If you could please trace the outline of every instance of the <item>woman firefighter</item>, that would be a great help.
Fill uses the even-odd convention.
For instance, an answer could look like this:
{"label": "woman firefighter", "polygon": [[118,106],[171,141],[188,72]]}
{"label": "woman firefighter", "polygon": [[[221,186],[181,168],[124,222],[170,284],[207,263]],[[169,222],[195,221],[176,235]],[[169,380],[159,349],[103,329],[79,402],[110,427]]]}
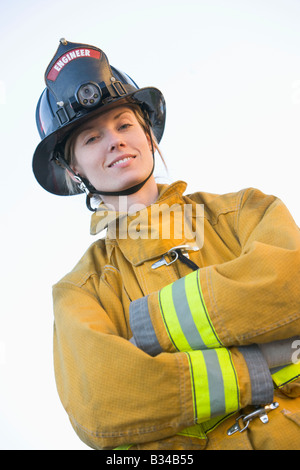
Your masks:
{"label": "woman firefighter", "polygon": [[169,185],[156,183],[153,172],[154,156],[163,133],[166,113],[163,95],[158,89],[149,87],[140,89],[128,76],[110,65],[104,52],[97,47],[69,42],[63,39],[45,73],[46,87],[37,106],[37,125],[42,139],[33,156],[33,171],[40,185],[51,193],[63,196],[86,193],[88,207],[92,210],[91,233],[95,235],[106,228],[106,236],[97,240],[86,252],[72,271],[53,287],[55,321],[54,340],[55,373],[59,396],[77,434],[86,444],[95,449],[255,449],[300,449],[300,366],[299,362],[300,330],[300,233],[291,215],[280,200],[255,189],[248,189],[226,195],[215,195],[201,192],[185,195],[186,184],[180,181]]}

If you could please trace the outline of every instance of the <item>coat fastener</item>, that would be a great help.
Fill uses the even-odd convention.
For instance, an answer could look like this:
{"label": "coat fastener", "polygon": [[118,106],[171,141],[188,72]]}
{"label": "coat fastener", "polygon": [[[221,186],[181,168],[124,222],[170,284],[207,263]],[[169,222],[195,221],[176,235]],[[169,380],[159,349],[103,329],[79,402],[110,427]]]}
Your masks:
{"label": "coat fastener", "polygon": [[250,422],[254,419],[258,417],[263,422],[261,423],[268,424],[269,420],[267,413],[279,407],[279,402],[274,402],[270,404],[263,407],[258,408],[252,412],[247,415],[241,415],[236,419],[236,423],[230,428],[226,431],[229,437],[237,432],[241,432],[245,431],[248,427]]}

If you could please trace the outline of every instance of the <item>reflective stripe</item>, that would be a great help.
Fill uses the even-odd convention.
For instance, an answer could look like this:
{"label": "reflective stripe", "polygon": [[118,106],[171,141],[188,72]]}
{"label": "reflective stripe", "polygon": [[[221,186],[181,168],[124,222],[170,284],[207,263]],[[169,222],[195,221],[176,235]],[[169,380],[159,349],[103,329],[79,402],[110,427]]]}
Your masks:
{"label": "reflective stripe", "polygon": [[194,320],[193,315],[188,302],[188,296],[186,290],[186,279],[182,278],[177,282],[172,285],[172,295],[173,301],[177,316],[179,322],[183,333],[188,342],[190,349],[203,349],[205,346],[197,328]]}
{"label": "reflective stripe", "polygon": [[206,421],[216,416],[221,416],[238,410],[239,406],[239,391],[236,373],[233,364],[230,352],[225,348],[219,348],[214,350],[194,351],[186,352],[189,360],[193,395],[194,414],[195,420],[198,423]]}
{"label": "reflective stripe", "polygon": [[172,283],[162,289],[159,293],[159,301],[160,309],[166,329],[168,333],[170,339],[174,346],[178,351],[182,351],[189,350],[190,347],[181,329],[180,324],[176,312],[172,297]]}
{"label": "reflective stripe", "polygon": [[112,449],[115,450],[128,450],[134,445],[132,444],[128,444],[130,445],[126,445],[120,446],[119,447]]}
{"label": "reflective stripe", "polygon": [[205,422],[201,424],[202,428],[206,435],[211,432],[222,423],[226,420],[230,418],[232,415],[236,413],[236,411],[234,411],[229,414],[223,416],[219,416]]}
{"label": "reflective stripe", "polygon": [[272,378],[277,387],[281,387],[288,383],[289,383],[295,380],[300,377],[300,361],[299,363],[293,364],[283,367],[271,369]]}
{"label": "reflective stripe", "polygon": [[206,435],[203,429],[202,424],[197,424],[192,426],[191,426],[182,430],[182,431],[176,434],[189,437],[192,437],[202,439],[206,439]]}
{"label": "reflective stripe", "polygon": [[212,324],[206,308],[201,289],[199,278],[199,271],[196,271],[186,276],[163,288],[159,293],[159,301],[161,313],[170,339],[177,350],[182,351],[194,350],[220,347],[222,344],[216,333]]}

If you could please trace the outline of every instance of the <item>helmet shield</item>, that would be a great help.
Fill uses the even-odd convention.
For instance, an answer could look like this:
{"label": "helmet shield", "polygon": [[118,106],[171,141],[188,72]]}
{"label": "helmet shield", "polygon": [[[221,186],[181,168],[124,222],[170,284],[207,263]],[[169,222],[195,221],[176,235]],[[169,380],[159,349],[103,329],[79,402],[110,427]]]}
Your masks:
{"label": "helmet shield", "polygon": [[[124,104],[130,101],[140,105],[143,111],[147,113],[155,136],[159,143],[163,133],[165,122],[165,102],[162,93],[155,88],[150,87],[141,89],[126,74],[111,66],[103,51],[92,46],[68,42],[62,39],[60,44],[45,73],[46,88],[39,99],[36,111],[36,122],[39,133],[42,140],[36,149],[33,158],[33,171],[37,180],[43,188],[52,193],[59,195],[71,195],[65,183],[65,169],[59,165],[55,157],[58,147],[62,152],[63,144],[70,132],[87,120],[104,111],[111,105]],[[78,190],[75,194],[82,192]]]}

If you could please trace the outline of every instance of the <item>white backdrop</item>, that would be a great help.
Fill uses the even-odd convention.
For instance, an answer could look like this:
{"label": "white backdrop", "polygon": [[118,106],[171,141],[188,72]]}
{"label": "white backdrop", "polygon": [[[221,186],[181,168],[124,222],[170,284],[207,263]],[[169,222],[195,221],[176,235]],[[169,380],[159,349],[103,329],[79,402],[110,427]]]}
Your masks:
{"label": "white backdrop", "polygon": [[53,322],[51,286],[72,268],[94,238],[89,235],[89,214],[83,197],[62,198],[48,194],[38,186],[31,172],[31,157],[39,139],[35,124],[35,106],[44,87],[43,74],[62,37],[70,41],[96,45],[106,52],[112,65],[128,73],[141,86],[156,86],[164,93],[167,104],[167,124],[161,148],[169,169],[171,180],[184,179],[189,183],[188,192],[199,190],[221,193],[234,191],[250,186],[280,196],[300,225],[299,190],[300,117],[300,0],[126,0],[81,2],[77,0],[11,0],[0,3],[1,31],[0,67],[1,163],[1,256],[0,367],[0,449],[87,449],[73,432],[56,392],[52,360],[52,326]]}

